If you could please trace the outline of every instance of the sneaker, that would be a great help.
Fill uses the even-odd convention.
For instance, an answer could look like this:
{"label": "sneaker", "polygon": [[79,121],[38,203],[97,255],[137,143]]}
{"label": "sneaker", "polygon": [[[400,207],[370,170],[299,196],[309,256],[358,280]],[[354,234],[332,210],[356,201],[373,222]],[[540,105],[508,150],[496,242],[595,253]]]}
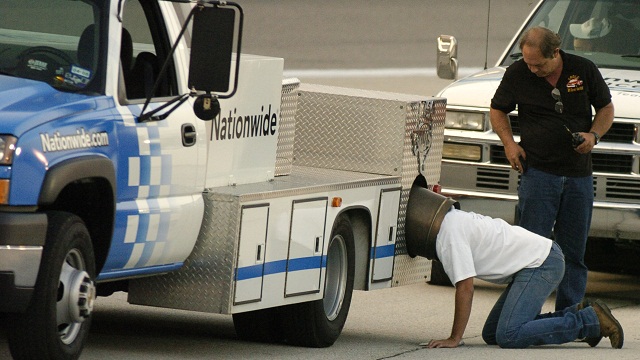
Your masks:
{"label": "sneaker", "polygon": [[611,343],[611,347],[619,349],[622,348],[624,340],[624,335],[623,330],[620,324],[613,316],[607,305],[597,300],[592,303],[592,307],[596,313],[600,324],[600,335],[609,338]]}

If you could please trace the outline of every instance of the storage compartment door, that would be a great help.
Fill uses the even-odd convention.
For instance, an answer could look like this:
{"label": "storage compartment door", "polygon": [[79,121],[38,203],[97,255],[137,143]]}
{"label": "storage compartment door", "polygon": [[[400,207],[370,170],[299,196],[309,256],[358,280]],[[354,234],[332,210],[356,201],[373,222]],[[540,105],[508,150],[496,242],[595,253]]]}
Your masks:
{"label": "storage compartment door", "polygon": [[326,218],[327,198],[293,201],[291,229],[289,243],[289,253],[287,261],[287,268],[285,296],[292,296],[320,292],[320,277],[323,264],[324,232]]}
{"label": "storage compartment door", "polygon": [[378,214],[375,244],[372,250],[372,282],[377,282],[388,281],[392,279],[395,254],[395,246],[397,234],[397,227],[399,206],[401,190],[399,187],[395,189],[385,189],[380,192],[380,204]]}
{"label": "storage compartment door", "polygon": [[267,228],[269,213],[269,204],[263,204],[265,205],[243,206],[241,212],[241,223],[240,228],[238,257],[235,278],[235,290],[234,305],[250,302],[260,301],[262,297],[264,266],[264,262],[267,240]]}

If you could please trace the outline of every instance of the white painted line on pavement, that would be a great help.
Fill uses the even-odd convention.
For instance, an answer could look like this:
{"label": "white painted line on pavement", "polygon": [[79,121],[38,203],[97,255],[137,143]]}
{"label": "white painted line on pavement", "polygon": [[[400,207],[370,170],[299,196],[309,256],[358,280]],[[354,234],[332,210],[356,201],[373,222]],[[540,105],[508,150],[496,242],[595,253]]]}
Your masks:
{"label": "white painted line on pavement", "polygon": [[[430,67],[426,68],[388,68],[366,69],[302,69],[284,70],[284,77],[301,77],[324,78],[345,78],[368,77],[391,77],[414,76],[436,76],[436,67]],[[479,67],[464,67],[459,69],[459,78],[470,75],[483,69]]]}

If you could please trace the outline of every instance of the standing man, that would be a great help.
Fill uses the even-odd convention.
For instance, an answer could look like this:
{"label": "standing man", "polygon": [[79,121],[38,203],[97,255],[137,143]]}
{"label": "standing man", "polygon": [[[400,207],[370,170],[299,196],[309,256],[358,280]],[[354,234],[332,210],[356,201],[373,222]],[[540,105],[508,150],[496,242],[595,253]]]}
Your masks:
{"label": "standing man", "polygon": [[[596,66],[588,60],[560,50],[561,39],[557,34],[543,27],[534,27],[525,32],[520,42],[523,58],[509,66],[491,102],[490,116],[493,129],[503,142],[506,156],[512,168],[522,173],[518,194],[519,225],[541,236],[554,239],[560,246],[565,256],[565,274],[557,289],[556,309],[560,310],[580,302],[586,292],[587,268],[584,262],[586,243],[591,221],[593,202],[593,188],[591,150],[609,129],[613,121],[614,111],[609,90]],[[507,114],[517,108],[521,132],[521,142],[515,143]],[[593,118],[592,105],[596,112]]]}

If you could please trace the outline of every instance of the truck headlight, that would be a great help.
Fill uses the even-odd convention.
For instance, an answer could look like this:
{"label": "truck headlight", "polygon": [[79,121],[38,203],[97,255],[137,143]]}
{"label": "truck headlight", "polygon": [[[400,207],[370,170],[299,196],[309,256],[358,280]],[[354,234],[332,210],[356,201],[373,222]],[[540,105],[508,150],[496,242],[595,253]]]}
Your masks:
{"label": "truck headlight", "polygon": [[445,128],[463,130],[484,131],[485,115],[486,114],[479,112],[446,111]]}
{"label": "truck headlight", "polygon": [[472,161],[479,162],[482,158],[482,149],[481,145],[462,144],[458,143],[445,142],[443,145],[443,159],[459,160],[468,161]]}
{"label": "truck headlight", "polygon": [[13,160],[13,156],[16,149],[17,138],[13,136],[7,135],[0,135],[0,165],[11,165]]}

